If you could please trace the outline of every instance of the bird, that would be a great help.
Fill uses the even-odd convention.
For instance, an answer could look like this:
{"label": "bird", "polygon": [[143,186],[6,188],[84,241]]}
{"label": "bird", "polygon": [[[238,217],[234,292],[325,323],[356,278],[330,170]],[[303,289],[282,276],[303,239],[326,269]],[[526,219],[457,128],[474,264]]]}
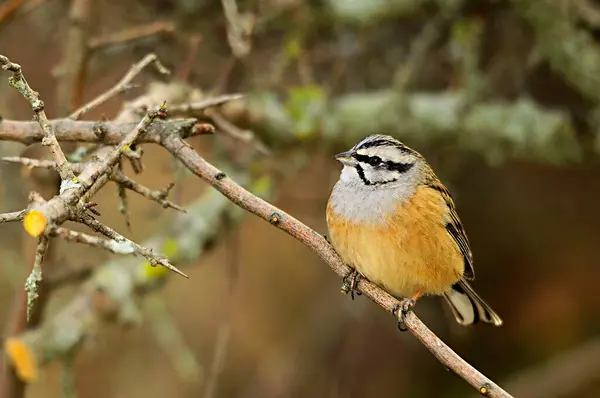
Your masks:
{"label": "bird", "polygon": [[468,284],[475,278],[472,250],[452,197],[423,156],[390,135],[372,134],[359,141],[350,150],[332,156],[344,166],[327,202],[326,221],[329,233],[328,239],[343,261],[353,270],[344,277],[344,285],[351,279],[350,292],[354,291],[361,278],[365,278],[405,303],[402,307],[395,306],[392,312],[397,317],[399,330],[407,330],[404,322],[406,314],[411,311],[419,298],[425,296],[444,296],[458,324],[468,326],[479,322],[500,326],[503,322],[499,315]]}

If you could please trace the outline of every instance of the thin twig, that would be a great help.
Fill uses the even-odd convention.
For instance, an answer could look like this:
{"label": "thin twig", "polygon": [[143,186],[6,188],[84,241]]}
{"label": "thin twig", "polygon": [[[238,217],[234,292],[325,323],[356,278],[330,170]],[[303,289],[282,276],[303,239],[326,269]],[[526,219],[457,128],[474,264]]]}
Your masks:
{"label": "thin twig", "polygon": [[[127,192],[124,184],[119,183],[117,186],[117,193],[119,200],[119,211],[124,217],[127,228],[131,231],[131,220],[130,216],[128,203]],[[123,171],[122,165],[122,161],[120,161],[114,171],[122,175]]]}
{"label": "thin twig", "polygon": [[201,42],[202,40],[202,35],[196,34],[189,37],[188,42],[188,49],[185,60],[180,66],[177,71],[176,76],[177,80],[184,82],[188,81],[189,78],[195,64],[195,58]]}
{"label": "thin twig", "polygon": [[44,111],[44,102],[39,98],[39,94],[32,89],[28,84],[21,70],[21,66],[10,61],[7,57],[0,55],[0,64],[3,70],[11,71],[13,75],[9,80],[9,84],[18,91],[30,102],[36,118],[44,133],[44,137],[42,140],[42,145],[50,147],[50,151],[57,164],[60,177],[64,181],[70,180],[75,176],[70,168],[66,158],[55,136],[55,132]]}
{"label": "thin twig", "polygon": [[86,214],[84,214],[72,221],[79,221],[93,230],[102,234],[114,240],[117,244],[122,246],[124,251],[131,253],[135,253],[146,258],[152,266],[161,265],[178,274],[186,278],[190,278],[187,275],[171,264],[167,258],[155,254],[152,250],[142,246],[126,238],[117,232]]}
{"label": "thin twig", "polygon": [[146,67],[153,63],[159,72],[166,75],[170,74],[169,70],[162,65],[155,54],[152,53],[147,55],[141,60],[132,66],[116,85],[111,88],[88,103],[84,105],[72,113],[69,117],[70,119],[77,120],[85,113],[105,102],[109,99],[117,95],[125,90],[129,87],[131,81]]}
{"label": "thin twig", "polygon": [[254,145],[258,152],[268,156],[271,152],[263,142],[259,140],[253,131],[241,129],[234,124],[230,122],[218,112],[212,109],[207,109],[205,113],[214,123],[216,127],[233,138],[246,144]]}
{"label": "thin twig", "polygon": [[172,34],[175,30],[175,24],[171,21],[156,21],[156,22],[127,28],[120,31],[91,38],[88,45],[90,51],[98,51],[106,48],[120,45],[124,45],[130,42],[138,40],[151,36],[162,34]]}
{"label": "thin twig", "polygon": [[40,294],[39,290],[41,286],[43,279],[42,264],[46,253],[48,249],[49,239],[45,236],[40,236],[36,250],[34,263],[31,272],[26,281],[25,286],[25,290],[27,293],[27,319],[29,320],[37,305]]}
{"label": "thin twig", "polygon": [[172,115],[184,113],[188,114],[195,112],[200,112],[210,107],[221,105],[228,102],[244,98],[244,94],[238,93],[233,94],[227,94],[214,97],[210,97],[202,100],[185,104],[173,105],[169,107],[169,114]]}
{"label": "thin twig", "polygon": [[135,254],[135,250],[128,243],[119,242],[113,239],[107,239],[100,237],[94,236],[81,232],[65,229],[67,228],[59,227],[51,230],[49,233],[50,236],[60,237],[69,242],[80,243],[95,247],[101,248],[114,254],[126,255]]}
{"label": "thin twig", "polygon": [[20,211],[0,214],[0,223],[11,222],[15,222],[22,221],[26,212],[26,210],[22,210]]}
{"label": "thin twig", "polygon": [[[193,173],[208,183],[240,207],[252,213],[289,234],[317,253],[339,276],[344,277],[350,272],[350,268],[345,265],[331,245],[326,241],[324,237],[283,211],[254,195],[229,179],[224,173],[207,162],[180,139],[173,137],[167,137],[163,142],[164,147],[176,157]],[[405,318],[406,327],[416,336],[443,365],[450,369],[478,390],[481,394],[491,397],[510,398],[509,394],[459,356],[420,321],[414,312],[409,312]],[[403,304],[369,281],[361,279],[357,287],[360,291],[391,314],[395,306]]]}
{"label": "thin twig", "polygon": [[227,38],[233,53],[238,58],[243,58],[251,51],[251,38],[250,36],[253,28],[253,22],[250,15],[244,14],[245,15],[240,14],[235,0],[221,0],[224,12],[227,22]]}
{"label": "thin twig", "polygon": [[74,108],[80,105],[80,102],[84,89],[88,57],[88,40],[92,27],[91,18],[93,14],[93,8],[94,0],[72,0],[68,15],[68,24],[67,36],[64,41],[64,52],[57,76],[57,95],[59,114],[62,116],[67,114]]}
{"label": "thin twig", "polygon": [[[120,168],[113,170],[108,179],[118,184],[118,186],[132,191],[148,199],[156,202],[165,208],[171,208],[185,213],[185,211],[182,207],[166,199],[175,184],[169,184],[166,188],[159,190],[153,190],[145,186],[126,176]],[[0,159],[3,161],[19,164],[32,168],[36,168],[55,169],[57,163],[47,160],[40,160],[14,156],[12,157],[4,157]],[[81,173],[85,167],[85,163],[72,163],[71,165],[74,172],[77,174]],[[9,213],[0,216],[0,222],[4,222],[3,217],[11,218],[17,216],[21,213],[20,217],[23,218],[24,211],[19,212]],[[9,220],[12,221],[21,221],[19,220]]]}
{"label": "thin twig", "polygon": [[166,199],[169,193],[174,186],[174,184],[170,184],[165,188],[161,190],[152,190],[140,184],[126,176],[120,172],[116,172],[109,178],[120,186],[133,191],[146,198],[156,202],[166,208],[171,208],[185,213],[185,209],[178,205]]}

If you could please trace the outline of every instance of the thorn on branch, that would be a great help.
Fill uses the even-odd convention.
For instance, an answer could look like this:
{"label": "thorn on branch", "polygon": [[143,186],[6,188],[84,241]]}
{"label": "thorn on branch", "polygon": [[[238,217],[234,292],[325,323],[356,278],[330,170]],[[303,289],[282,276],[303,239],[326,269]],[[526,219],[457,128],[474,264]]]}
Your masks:
{"label": "thorn on branch", "polygon": [[99,222],[88,215],[82,215],[73,220],[82,223],[95,231],[104,235],[121,244],[130,246],[134,252],[144,257],[152,264],[159,264],[180,275],[186,278],[190,278],[187,275],[174,266],[170,264],[168,260],[160,256],[155,255],[151,249],[142,246],[126,238],[109,227]]}

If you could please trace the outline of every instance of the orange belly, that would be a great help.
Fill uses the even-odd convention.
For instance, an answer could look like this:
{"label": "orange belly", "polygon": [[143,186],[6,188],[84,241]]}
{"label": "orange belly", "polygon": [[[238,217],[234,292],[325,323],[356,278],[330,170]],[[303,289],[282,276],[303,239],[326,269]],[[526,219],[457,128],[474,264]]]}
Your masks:
{"label": "orange belly", "polygon": [[342,259],[372,282],[378,285],[396,297],[412,297],[418,290],[423,294],[441,295],[460,279],[464,271],[464,260],[458,246],[446,230],[447,210],[445,203],[432,189],[418,188],[413,197],[390,216],[380,223],[363,223],[349,222],[340,215],[335,213],[329,203],[327,210],[327,222],[332,243]]}

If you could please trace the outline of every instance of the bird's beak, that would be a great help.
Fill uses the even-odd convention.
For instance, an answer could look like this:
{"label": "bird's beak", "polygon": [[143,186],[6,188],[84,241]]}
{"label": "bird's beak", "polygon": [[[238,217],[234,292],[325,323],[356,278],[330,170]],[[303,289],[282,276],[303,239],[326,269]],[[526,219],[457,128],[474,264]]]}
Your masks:
{"label": "bird's beak", "polygon": [[342,164],[350,166],[356,163],[355,158],[354,160],[353,156],[355,152],[351,150],[349,151],[344,152],[334,155],[333,158],[335,159],[342,163]]}

